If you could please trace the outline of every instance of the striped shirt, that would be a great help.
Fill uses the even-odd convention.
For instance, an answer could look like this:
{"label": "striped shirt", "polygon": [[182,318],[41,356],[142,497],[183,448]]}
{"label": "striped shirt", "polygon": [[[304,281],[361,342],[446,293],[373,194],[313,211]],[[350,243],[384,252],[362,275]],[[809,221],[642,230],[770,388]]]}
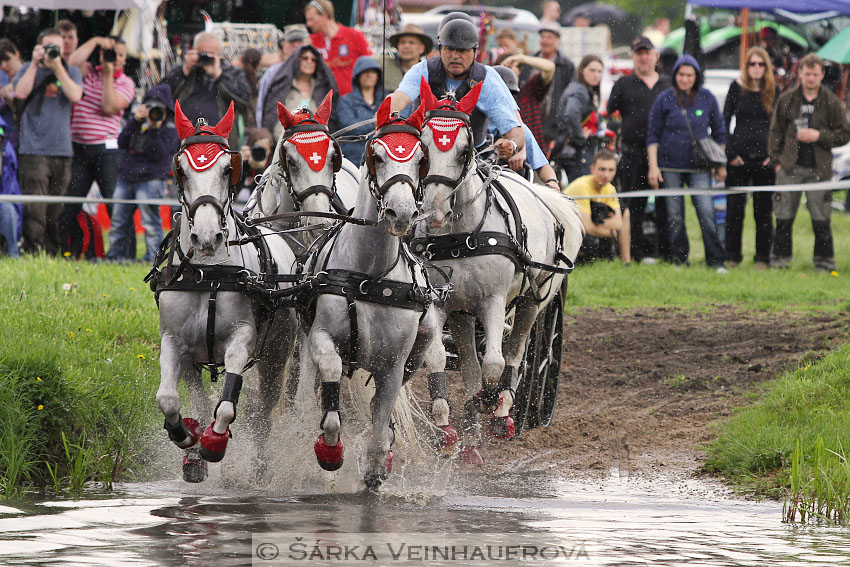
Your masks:
{"label": "striped shirt", "polygon": [[[106,116],[102,110],[103,84],[100,70],[93,67],[91,63],[86,63],[88,72],[83,81],[84,95],[82,99],[73,106],[71,121],[71,137],[74,142],[85,144],[100,144],[112,139],[117,139],[121,129],[122,112]],[[135,98],[135,86],[132,80],[122,72],[114,80],[113,85],[115,92],[130,102]]]}

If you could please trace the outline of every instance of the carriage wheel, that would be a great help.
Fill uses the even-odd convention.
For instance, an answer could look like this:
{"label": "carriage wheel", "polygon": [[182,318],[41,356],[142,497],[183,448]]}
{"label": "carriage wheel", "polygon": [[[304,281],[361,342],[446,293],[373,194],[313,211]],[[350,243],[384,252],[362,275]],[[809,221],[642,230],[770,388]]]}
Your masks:
{"label": "carriage wheel", "polygon": [[539,406],[539,423],[545,427],[550,425],[554,412],[558,389],[562,356],[564,295],[558,294],[547,309],[544,334],[546,338],[541,350],[538,365],[540,378],[538,382],[542,385]]}
{"label": "carriage wheel", "polygon": [[523,429],[529,429],[550,424],[553,416],[559,381],[562,352],[562,337],[564,288],[538,317],[530,334],[523,363],[514,408],[514,419],[518,433]]}

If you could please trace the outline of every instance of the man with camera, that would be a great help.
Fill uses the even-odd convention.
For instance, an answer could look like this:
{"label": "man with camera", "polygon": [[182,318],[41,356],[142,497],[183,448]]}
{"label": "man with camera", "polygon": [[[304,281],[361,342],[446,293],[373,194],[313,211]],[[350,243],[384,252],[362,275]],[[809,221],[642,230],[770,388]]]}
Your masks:
{"label": "man with camera", "polygon": [[[118,144],[126,153],[122,159],[114,196],[118,199],[156,199],[163,198],[173,156],[179,150],[180,140],[174,125],[166,119],[173,109],[170,87],[164,83],[147,90],[142,104],[134,109],[132,119],[127,121],[118,138]],[[109,240],[110,244],[107,259],[118,261],[135,259],[135,246],[133,213],[137,205],[122,203],[114,206]],[[139,204],[145,235],[146,252],[144,256],[144,262],[152,262],[162,239],[162,227],[158,205]]]}
{"label": "man with camera", "polygon": [[[162,82],[170,86],[174,99],[180,102],[181,108],[189,120],[194,124],[199,117],[204,117],[209,124],[216,124],[225,113],[231,101],[234,102],[236,114],[244,118],[248,110],[248,102],[251,95],[250,88],[241,70],[223,60],[221,56],[221,42],[218,36],[210,32],[201,32],[195,36],[192,49],[185,54],[183,65],[175,67],[166,76]],[[234,128],[229,138],[230,148],[238,148],[239,129]]]}
{"label": "man with camera", "polygon": [[[68,191],[68,196],[81,197],[86,195],[95,180],[103,197],[111,198],[115,189],[121,152],[118,148],[117,137],[121,130],[121,118],[124,111],[135,98],[135,84],[123,71],[126,55],[126,46],[120,37],[95,37],[82,44],[69,58],[68,65],[83,68],[85,97],[73,107],[71,122],[71,135],[74,157],[72,164],[71,182]],[[82,207],[76,203],[70,203],[65,205],[60,221],[60,235],[63,251],[76,251],[80,249],[83,238],[77,219]],[[98,52],[99,65],[95,66],[88,60],[96,48]]]}
{"label": "man with camera", "polygon": [[[70,179],[73,152],[70,129],[72,105],[81,100],[83,95],[82,78],[79,70],[73,67],[66,68],[61,56],[62,37],[59,31],[51,28],[40,32],[30,63],[24,64],[14,78],[15,97],[21,101],[21,123],[19,143],[19,168],[22,194],[64,196]],[[58,221],[63,205],[36,203],[24,207],[24,250],[28,252],[43,250],[52,255],[59,255]]]}

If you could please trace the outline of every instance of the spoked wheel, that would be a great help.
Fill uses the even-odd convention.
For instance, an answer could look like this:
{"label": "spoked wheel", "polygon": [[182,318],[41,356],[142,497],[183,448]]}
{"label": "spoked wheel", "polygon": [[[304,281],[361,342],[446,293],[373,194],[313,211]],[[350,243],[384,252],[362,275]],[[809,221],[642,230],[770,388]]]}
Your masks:
{"label": "spoked wheel", "polygon": [[520,368],[520,377],[513,411],[516,430],[518,435],[523,429],[529,429],[550,424],[553,416],[558,387],[562,352],[563,299],[564,295],[562,290],[552,301],[543,312],[538,315],[529,337],[523,362]]}

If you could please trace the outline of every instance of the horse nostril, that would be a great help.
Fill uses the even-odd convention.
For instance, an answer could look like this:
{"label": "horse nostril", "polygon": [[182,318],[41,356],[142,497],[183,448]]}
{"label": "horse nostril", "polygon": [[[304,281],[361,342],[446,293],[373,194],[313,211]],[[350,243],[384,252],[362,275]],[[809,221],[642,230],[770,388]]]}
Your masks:
{"label": "horse nostril", "polygon": [[411,221],[413,221],[417,219],[420,215],[420,213],[417,209],[417,211],[414,211],[411,215]]}
{"label": "horse nostril", "polygon": [[198,248],[200,247],[199,240],[196,234],[194,233],[193,232],[190,236],[190,241],[193,248]]}
{"label": "horse nostril", "polygon": [[218,233],[215,237],[215,242],[216,248],[218,248],[223,244],[224,238],[223,234],[222,233]]}
{"label": "horse nostril", "polygon": [[386,208],[384,212],[385,218],[390,219],[388,220],[393,220],[397,219],[398,215],[397,214],[393,209],[389,208]]}

